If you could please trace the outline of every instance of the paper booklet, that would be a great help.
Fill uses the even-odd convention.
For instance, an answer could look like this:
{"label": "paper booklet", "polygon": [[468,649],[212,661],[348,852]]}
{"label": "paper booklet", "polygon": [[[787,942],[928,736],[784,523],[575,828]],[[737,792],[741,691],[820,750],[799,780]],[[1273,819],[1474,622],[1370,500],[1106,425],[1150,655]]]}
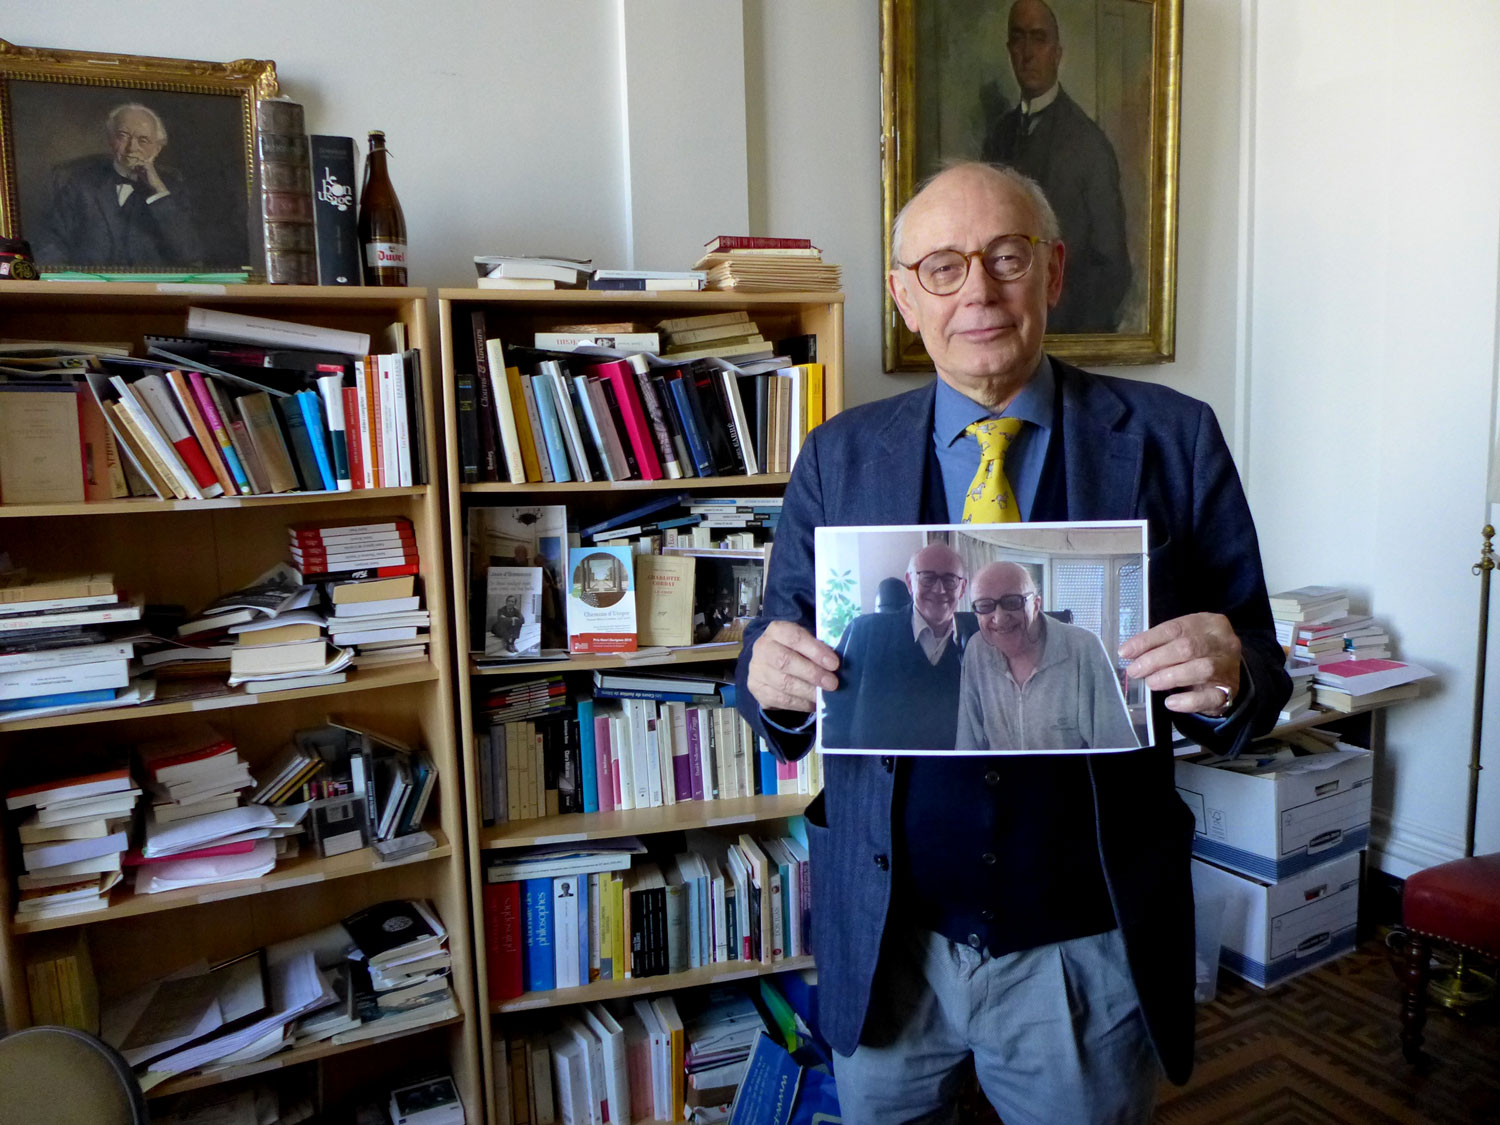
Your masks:
{"label": "paper booklet", "polygon": [[628,652],[637,648],[635,592],[632,550],[621,545],[572,548],[569,553],[567,612],[569,651],[575,653]]}
{"label": "paper booklet", "polygon": [[543,581],[543,569],[538,567],[492,566],[487,569],[485,616],[484,656],[505,659],[535,659],[540,652],[542,631],[541,616]]}

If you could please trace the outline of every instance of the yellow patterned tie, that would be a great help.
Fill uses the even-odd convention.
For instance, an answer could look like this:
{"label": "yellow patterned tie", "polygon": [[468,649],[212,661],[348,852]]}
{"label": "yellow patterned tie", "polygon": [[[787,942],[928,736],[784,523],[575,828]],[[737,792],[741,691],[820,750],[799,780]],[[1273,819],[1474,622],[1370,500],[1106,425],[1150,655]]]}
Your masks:
{"label": "yellow patterned tie", "polygon": [[962,518],[963,523],[991,523],[1018,522],[1022,519],[1010,483],[1004,474],[1004,457],[1011,443],[1021,428],[1022,422],[1020,418],[998,418],[975,423],[968,426],[964,432],[977,438],[980,446],[980,464],[966,494]]}

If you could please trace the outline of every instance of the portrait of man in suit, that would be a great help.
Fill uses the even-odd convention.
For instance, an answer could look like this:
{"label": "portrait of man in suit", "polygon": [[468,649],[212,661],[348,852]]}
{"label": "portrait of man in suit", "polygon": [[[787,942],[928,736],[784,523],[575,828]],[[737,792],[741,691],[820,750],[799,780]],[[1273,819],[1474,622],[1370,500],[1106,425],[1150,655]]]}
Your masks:
{"label": "portrait of man in suit", "polygon": [[1011,166],[1040,183],[1058,216],[1069,265],[1060,300],[1049,318],[1049,331],[1082,333],[1113,332],[1133,275],[1127,244],[1119,165],[1113,145],[1098,124],[1069,95],[1060,80],[1063,49],[1057,17],[1044,0],[1015,0],[1008,13],[1007,50],[1020,96],[1013,108],[989,121],[980,154],[984,160]]}
{"label": "portrait of man in suit", "polygon": [[163,159],[170,139],[164,121],[152,108],[139,102],[115,105],[104,120],[103,133],[108,151],[80,156],[55,167],[53,177],[53,202],[32,241],[34,251],[41,262],[96,262],[145,267],[191,267],[201,264],[202,254],[192,214],[191,193],[180,172]]}
{"label": "portrait of man in suit", "polygon": [[8,82],[10,139],[17,206],[11,223],[30,244],[42,273],[65,271],[92,273],[139,272],[178,274],[246,270],[252,266],[251,220],[259,226],[259,206],[251,207],[250,134],[244,120],[244,101],[233,94],[14,79]]}

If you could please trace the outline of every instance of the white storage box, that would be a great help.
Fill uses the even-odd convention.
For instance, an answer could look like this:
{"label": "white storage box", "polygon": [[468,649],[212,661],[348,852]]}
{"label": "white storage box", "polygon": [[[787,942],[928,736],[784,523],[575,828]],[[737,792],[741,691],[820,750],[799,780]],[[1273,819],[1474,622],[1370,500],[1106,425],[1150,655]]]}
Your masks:
{"label": "white storage box", "polygon": [[1191,863],[1195,897],[1217,896],[1223,899],[1221,966],[1260,987],[1269,987],[1354,949],[1359,901],[1360,856],[1356,852],[1269,885],[1196,859]]}
{"label": "white storage box", "polygon": [[[1179,759],[1176,763],[1176,788],[1195,816],[1194,855],[1270,883],[1368,846],[1373,769],[1372,752],[1338,743],[1329,752],[1304,756],[1253,773]],[[1243,757],[1253,757],[1253,746]]]}

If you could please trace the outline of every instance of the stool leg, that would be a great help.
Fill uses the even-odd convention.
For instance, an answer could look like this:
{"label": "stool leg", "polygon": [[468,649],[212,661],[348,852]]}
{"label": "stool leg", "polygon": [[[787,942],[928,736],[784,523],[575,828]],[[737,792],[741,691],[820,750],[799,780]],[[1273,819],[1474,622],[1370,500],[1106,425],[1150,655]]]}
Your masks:
{"label": "stool leg", "polygon": [[1408,1062],[1415,1063],[1420,1059],[1423,1040],[1422,1029],[1425,1023],[1431,947],[1428,938],[1409,932],[1403,981],[1404,993],[1402,1012],[1402,1029],[1400,1038],[1404,1055]]}

